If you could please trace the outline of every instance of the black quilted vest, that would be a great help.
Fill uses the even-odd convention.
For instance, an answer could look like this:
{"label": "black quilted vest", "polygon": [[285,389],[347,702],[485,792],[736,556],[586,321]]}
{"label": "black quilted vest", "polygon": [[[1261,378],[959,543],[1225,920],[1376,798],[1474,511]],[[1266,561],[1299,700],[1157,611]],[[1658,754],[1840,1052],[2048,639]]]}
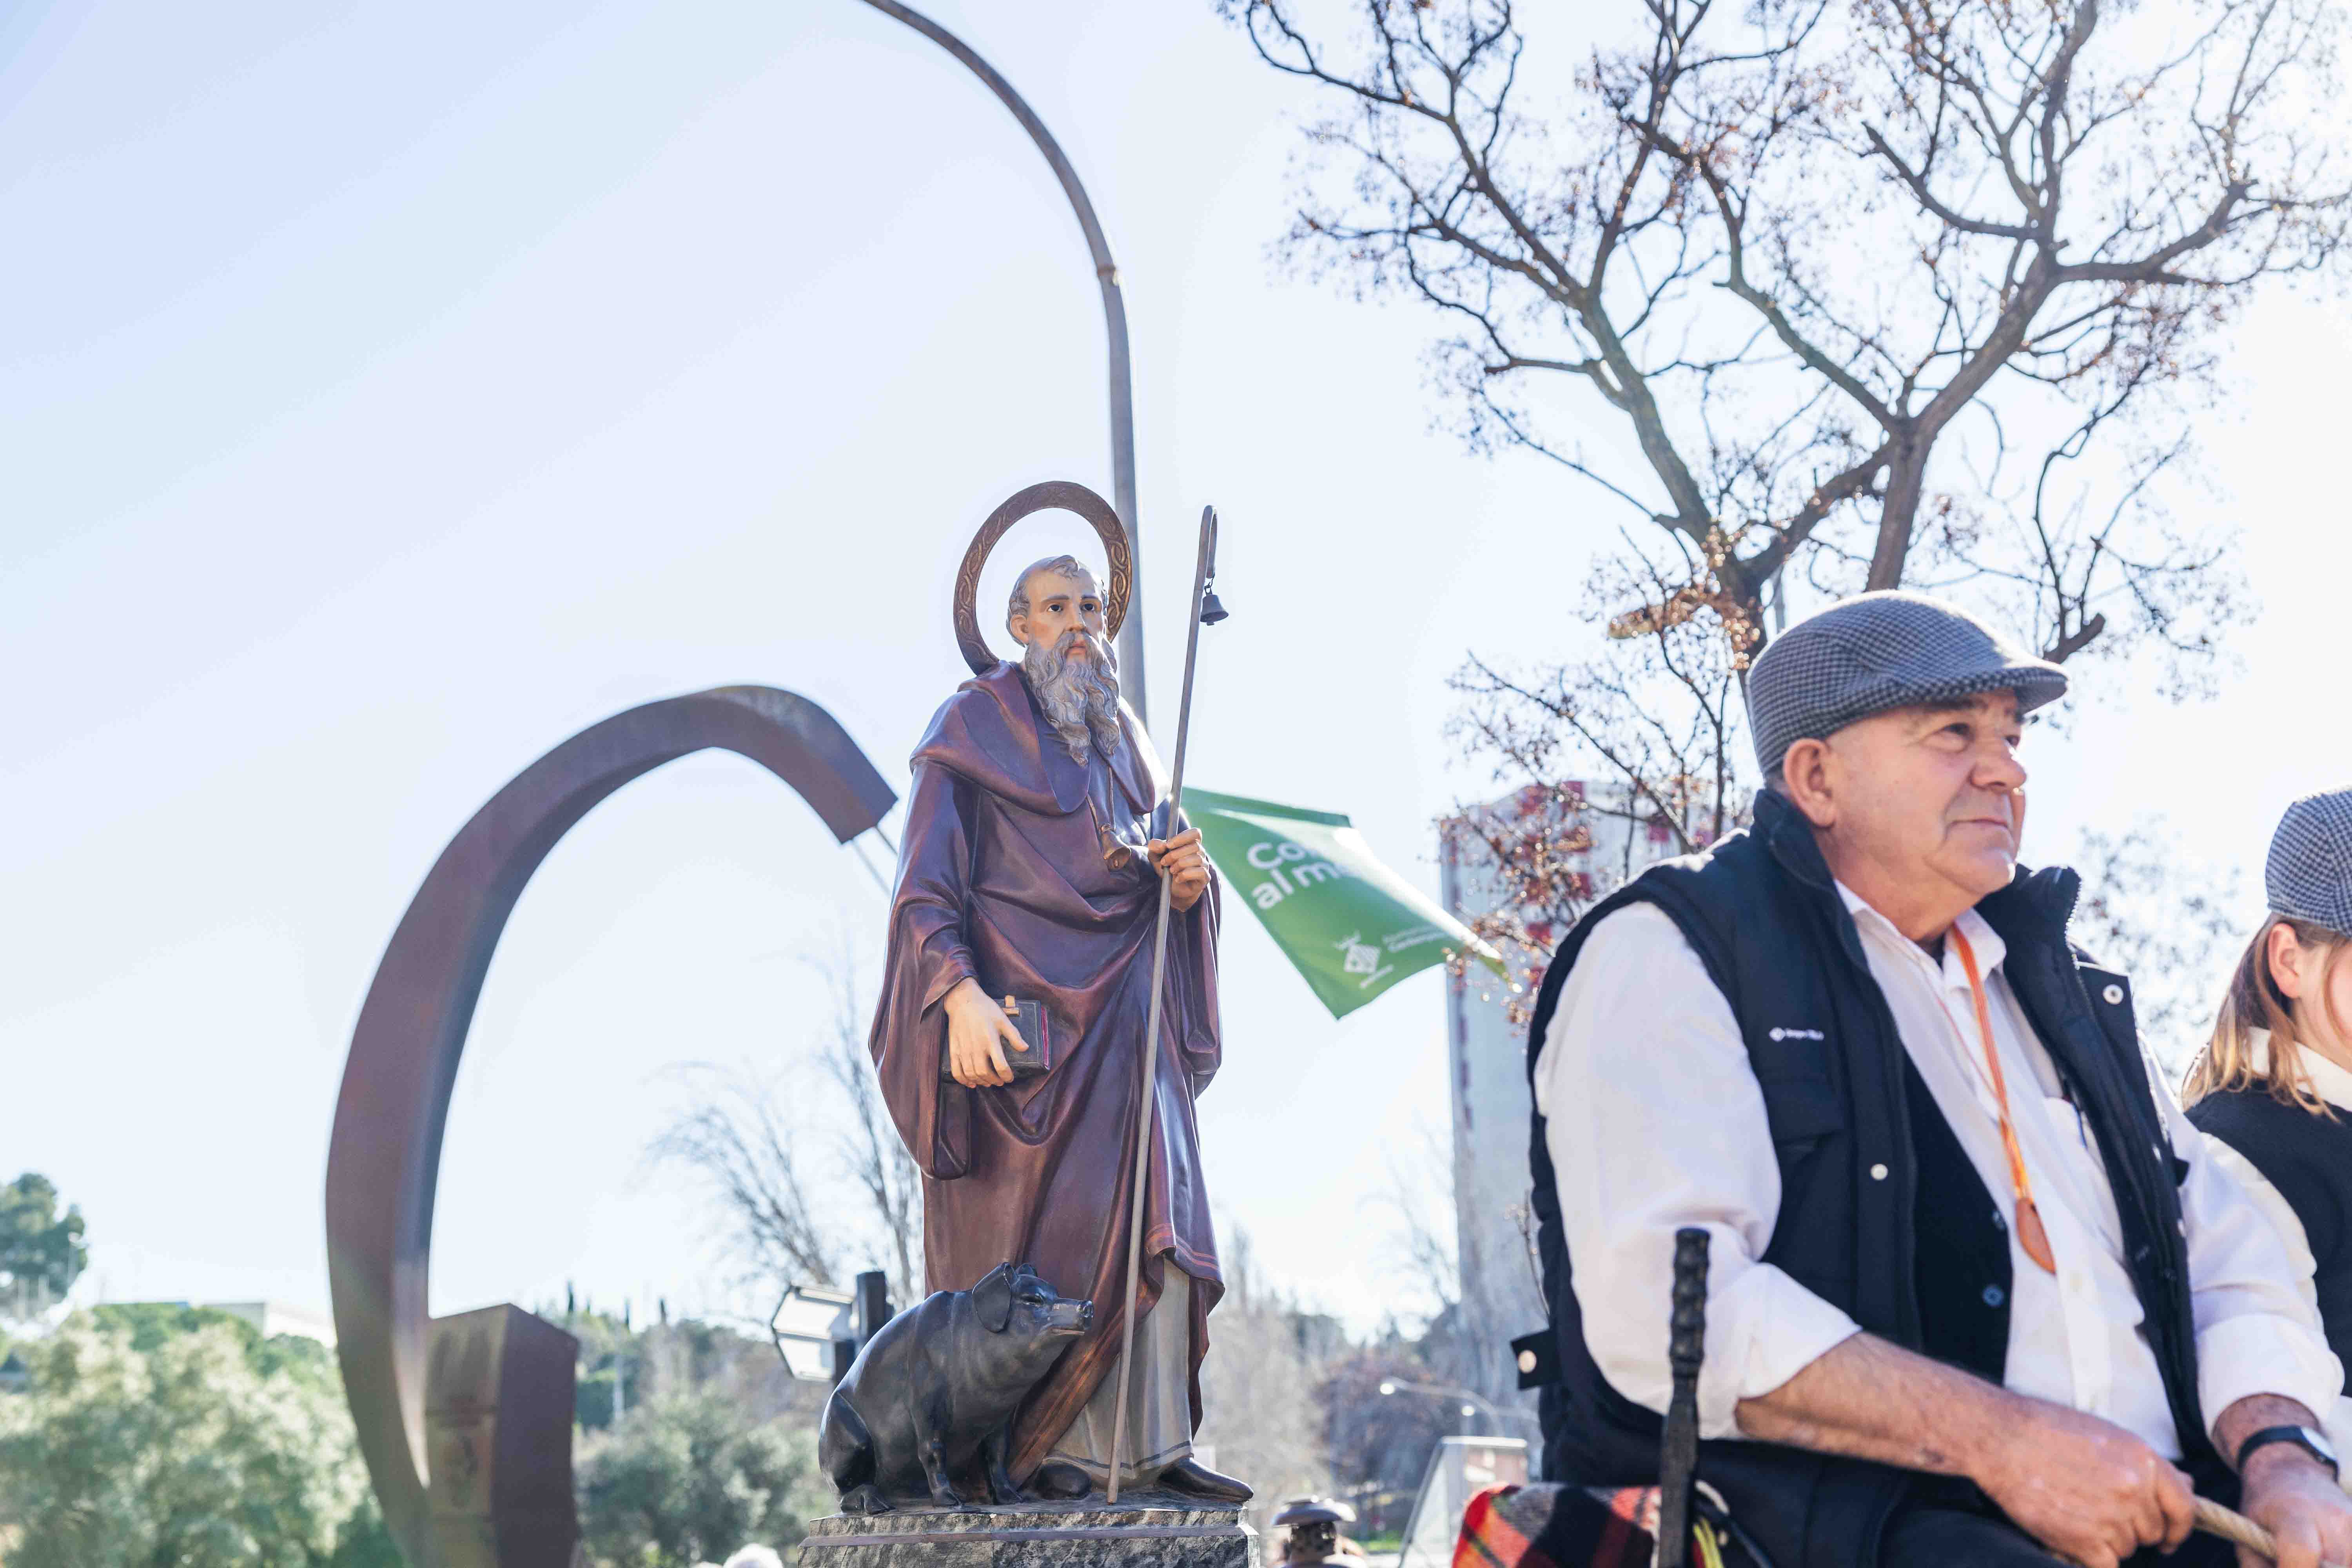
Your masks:
{"label": "black quilted vest", "polygon": [[2340,1110],[2331,1119],[2273,1100],[2265,1089],[2253,1088],[2209,1095],[2188,1109],[2191,1123],[2242,1153],[2279,1191],[2301,1221],[2315,1261],[2315,1282],[2327,1342],[2339,1359],[2352,1368],[2352,1120]]}
{"label": "black quilted vest", "polygon": [[[1539,991],[1528,1048],[1531,1075],[1562,984],[1595,923],[1627,902],[1649,901],[1674,919],[1731,1005],[1762,1092],[1782,1180],[1782,1201],[1764,1258],[1884,1339],[2000,1381],[2005,1367],[2010,1257],[2002,1228],[2009,1194],[1994,1201],[1917,1078],[1807,822],[1777,795],[1759,798],[1755,826],[1701,855],[1654,866],[1588,914],[1559,948]],[[2212,1453],[2198,1403],[2194,1335],[2178,1184],[2186,1168],[2172,1156],[2144,1067],[2124,979],[2084,962],[2064,937],[2080,883],[2071,870],[2025,872],[1977,907],[2008,947],[2003,967],[2012,991],[2096,1136],[2122,1217],[2126,1256],[2191,1475],[2233,1496],[2228,1473]],[[1915,1478],[1895,1468],[1769,1444],[1713,1439],[1702,1445],[1699,1470],[1780,1568],[1852,1568],[1874,1563],[1880,1531]],[[1545,1479],[1618,1486],[1655,1480],[1661,1419],[1611,1387],[1586,1350],[1541,1115],[1532,1132],[1533,1206],[1551,1326],[1528,1382],[1541,1384]],[[1662,1356],[1670,1303],[1656,1303]]]}

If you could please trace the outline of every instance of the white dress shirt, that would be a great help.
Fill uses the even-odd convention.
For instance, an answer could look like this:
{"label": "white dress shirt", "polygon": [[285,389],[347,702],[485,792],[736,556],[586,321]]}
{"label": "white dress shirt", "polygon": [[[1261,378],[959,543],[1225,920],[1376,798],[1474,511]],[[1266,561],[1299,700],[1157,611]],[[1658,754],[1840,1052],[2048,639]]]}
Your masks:
{"label": "white dress shirt", "polygon": [[[2302,1220],[2274,1185],[2240,1152],[2210,1135],[2206,1136],[2212,1160],[2244,1185],[2251,1198],[2277,1229],[2311,1312],[2317,1314],[2316,1290],[2313,1283],[2315,1263]],[[2305,1050],[2302,1058],[2315,1092],[2340,1110],[2352,1111],[2352,1072],[2314,1051]],[[2322,1415],[2324,1430],[2339,1456],[2352,1455],[2352,1397],[2339,1396],[2331,1406],[2313,1406]],[[2268,1072],[2269,1030],[2253,1030],[2249,1057],[2256,1072]],[[2352,1469],[2338,1475],[2347,1490],[2352,1490]]]}
{"label": "white dress shirt", "polygon": [[[1760,1090],[1729,1005],[1669,916],[1638,903],[1609,915],[1591,934],[1562,991],[1535,1074],[1588,1347],[1603,1374],[1626,1397],[1663,1413],[1670,1394],[1665,1328],[1675,1229],[1698,1225],[1712,1233],[1706,1359],[1698,1389],[1702,1436],[1737,1437],[1736,1403],[1769,1393],[1859,1329],[1847,1314],[1759,1259],[1769,1246],[1780,1198],[1779,1169]],[[2115,1421],[2170,1458],[2180,1451],[2162,1380],[2122,1251],[2121,1224],[2102,1159],[2005,982],[2003,941],[1971,910],[1958,923],[1978,957],[2018,1139],[2058,1268],[2053,1277],[2022,1253],[2013,1223],[2007,1386]],[[2281,1394],[2319,1412],[2332,1408],[2344,1382],[2278,1234],[2159,1087],[2160,1110],[2189,1173],[2181,1187],[2204,1412],[2209,1421],[2248,1394]],[[1908,1055],[2005,1218],[2015,1200],[1966,973],[1951,949],[1939,963],[1843,886],[1839,887]]]}

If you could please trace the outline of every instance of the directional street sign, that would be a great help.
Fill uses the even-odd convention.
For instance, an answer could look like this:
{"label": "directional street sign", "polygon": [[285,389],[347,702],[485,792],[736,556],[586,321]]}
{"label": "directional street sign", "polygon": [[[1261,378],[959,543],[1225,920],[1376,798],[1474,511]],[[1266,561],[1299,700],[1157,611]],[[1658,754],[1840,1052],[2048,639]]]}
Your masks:
{"label": "directional street sign", "polygon": [[771,1321],[772,1337],[792,1376],[814,1382],[832,1382],[836,1376],[837,1346],[854,1347],[856,1331],[853,1294],[822,1288],[795,1286],[786,1291]]}

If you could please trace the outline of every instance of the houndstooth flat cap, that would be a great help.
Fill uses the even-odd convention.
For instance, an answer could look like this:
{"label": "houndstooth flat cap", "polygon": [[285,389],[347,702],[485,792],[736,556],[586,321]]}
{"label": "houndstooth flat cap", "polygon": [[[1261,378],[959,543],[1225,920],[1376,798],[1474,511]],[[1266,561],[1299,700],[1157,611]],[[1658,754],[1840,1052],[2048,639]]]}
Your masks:
{"label": "houndstooth flat cap", "polygon": [[1748,698],[1758,758],[1768,781],[1777,775],[1788,748],[1801,738],[1823,739],[1848,724],[1887,710],[2006,689],[2015,690],[2021,713],[2063,696],[2069,679],[2058,667],[2019,651],[1974,617],[1939,600],[1904,591],[1878,591],[1838,602],[1787,629],[1758,657],[1748,673]]}
{"label": "houndstooth flat cap", "polygon": [[2352,789],[2309,795],[2294,802],[2286,809],[2270,844],[2265,868],[2265,889],[2272,911],[2316,923],[2339,935],[2352,936]]}

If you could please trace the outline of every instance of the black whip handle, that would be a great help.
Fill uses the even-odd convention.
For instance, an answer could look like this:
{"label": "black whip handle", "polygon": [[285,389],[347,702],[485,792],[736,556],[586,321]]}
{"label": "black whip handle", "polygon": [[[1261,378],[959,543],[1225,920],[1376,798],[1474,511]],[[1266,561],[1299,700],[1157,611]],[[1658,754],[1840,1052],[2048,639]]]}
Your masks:
{"label": "black whip handle", "polygon": [[1676,1231],[1668,1357],[1672,1374],[1672,1392],[1664,1421],[1661,1453],[1658,1568],[1684,1568],[1689,1552],[1691,1497],[1697,1459],[1697,1389],[1705,1352],[1706,1302],[1707,1293],[1709,1234],[1702,1228],[1685,1227]]}

